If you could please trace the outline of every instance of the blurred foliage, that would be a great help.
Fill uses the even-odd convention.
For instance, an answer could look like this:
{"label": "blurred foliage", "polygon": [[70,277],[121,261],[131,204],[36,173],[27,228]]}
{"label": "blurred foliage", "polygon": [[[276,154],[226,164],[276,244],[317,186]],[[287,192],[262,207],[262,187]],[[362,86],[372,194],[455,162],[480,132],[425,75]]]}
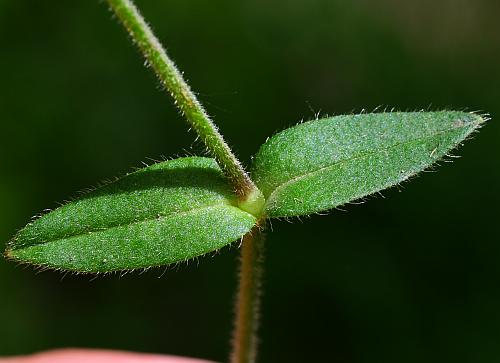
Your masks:
{"label": "blurred foliage", "polygon": [[[488,111],[494,119],[470,142],[455,153],[464,157],[450,165],[444,162],[437,173],[424,175],[360,206],[350,205],[327,216],[314,216],[300,223],[274,222],[268,237],[262,327],[261,362],[498,362],[500,358],[500,263],[500,244],[495,232],[500,198],[493,189],[500,183],[499,146],[500,82],[500,2],[485,0],[366,1],[314,0],[241,0],[187,0],[137,3],[239,155],[247,162],[267,136],[300,120],[384,106],[405,110],[450,108]],[[101,1],[52,2],[0,0],[0,128],[0,239],[6,241],[38,212],[101,180],[123,174],[147,159],[204,153],[166,95]],[[41,273],[4,261],[0,261],[0,356],[65,346],[100,347],[197,356],[222,361],[228,356],[237,251],[235,246],[189,265],[124,276],[114,275],[95,279],[50,272]]]}

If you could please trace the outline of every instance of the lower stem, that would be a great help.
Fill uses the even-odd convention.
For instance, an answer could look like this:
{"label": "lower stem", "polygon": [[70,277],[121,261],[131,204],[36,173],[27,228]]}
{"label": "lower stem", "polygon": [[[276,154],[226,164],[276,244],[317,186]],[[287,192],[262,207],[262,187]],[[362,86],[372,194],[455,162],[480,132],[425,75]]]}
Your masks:
{"label": "lower stem", "polygon": [[264,236],[261,228],[258,224],[252,231],[244,236],[241,247],[239,285],[236,303],[236,311],[232,346],[231,363],[254,363],[256,360],[257,344],[257,332],[259,320],[261,279],[262,275],[263,253]]}

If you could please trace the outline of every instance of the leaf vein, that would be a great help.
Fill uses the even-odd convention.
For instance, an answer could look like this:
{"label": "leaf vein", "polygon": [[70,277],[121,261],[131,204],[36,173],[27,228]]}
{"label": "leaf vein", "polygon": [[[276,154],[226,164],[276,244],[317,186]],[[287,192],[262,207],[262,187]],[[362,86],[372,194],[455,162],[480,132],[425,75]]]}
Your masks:
{"label": "leaf vein", "polygon": [[456,126],[436,133],[430,136],[420,138],[416,138],[394,144],[390,146],[377,149],[371,151],[367,151],[358,153],[353,156],[346,159],[336,161],[336,162],[308,172],[303,174],[298,175],[280,184],[274,188],[267,199],[266,206],[271,204],[274,196],[279,190],[284,188],[300,180],[313,175],[321,172],[328,169],[333,168],[340,164],[346,163],[371,155],[390,150],[397,147],[415,142],[427,140],[434,138],[447,133],[451,131],[457,130]]}

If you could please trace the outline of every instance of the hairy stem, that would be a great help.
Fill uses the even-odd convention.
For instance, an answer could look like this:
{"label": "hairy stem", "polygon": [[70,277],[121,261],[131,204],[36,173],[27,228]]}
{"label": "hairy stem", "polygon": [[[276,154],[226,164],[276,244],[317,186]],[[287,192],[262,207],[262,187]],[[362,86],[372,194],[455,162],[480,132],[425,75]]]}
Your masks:
{"label": "hairy stem", "polygon": [[[131,0],[107,0],[109,5],[153,69],[163,85],[171,94],[176,104],[215,158],[232,184],[240,199],[239,207],[257,217],[261,216],[265,198],[252,181],[219,132],[217,128],[191,90],[172,60],[168,56],[166,52]],[[235,327],[231,363],[249,363],[255,361],[256,351],[256,335],[259,307],[263,236],[258,224],[252,231],[243,238],[241,253],[241,260],[239,289],[236,306]]]}
{"label": "hairy stem", "polygon": [[193,128],[218,162],[242,201],[248,196],[258,190],[219,132],[217,128],[193,93],[174,63],[168,56],[165,50],[131,0],[107,0],[107,2],[153,69],[163,85],[169,91],[178,107]]}
{"label": "hairy stem", "polygon": [[239,288],[236,303],[236,312],[233,339],[233,348],[230,363],[252,363],[256,361],[257,345],[257,333],[259,318],[261,287],[264,235],[261,228],[258,224],[250,233],[246,234],[243,238],[241,250],[240,263]]}

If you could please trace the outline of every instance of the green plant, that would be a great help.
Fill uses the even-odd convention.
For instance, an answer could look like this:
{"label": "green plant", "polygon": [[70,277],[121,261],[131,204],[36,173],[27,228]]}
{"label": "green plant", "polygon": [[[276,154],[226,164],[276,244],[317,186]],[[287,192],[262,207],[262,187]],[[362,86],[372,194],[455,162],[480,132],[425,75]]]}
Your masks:
{"label": "green plant", "polygon": [[254,361],[259,287],[261,234],[267,218],[292,217],[325,211],[396,184],[426,168],[442,157],[482,124],[484,120],[480,115],[449,111],[422,113],[388,113],[341,116],[312,121],[281,132],[265,143],[255,157],[249,177],[226,144],[214,125],[131,3],[127,1],[109,0],[111,6],[175,100],[181,111],[205,144],[215,159],[192,157],[159,163],[126,176],[118,181],[105,186],[36,220],[18,233],[9,245],[6,254],[10,258],[48,268],[95,273],[162,265],[184,260],[210,252],[242,238],[242,265],[233,362]]}

